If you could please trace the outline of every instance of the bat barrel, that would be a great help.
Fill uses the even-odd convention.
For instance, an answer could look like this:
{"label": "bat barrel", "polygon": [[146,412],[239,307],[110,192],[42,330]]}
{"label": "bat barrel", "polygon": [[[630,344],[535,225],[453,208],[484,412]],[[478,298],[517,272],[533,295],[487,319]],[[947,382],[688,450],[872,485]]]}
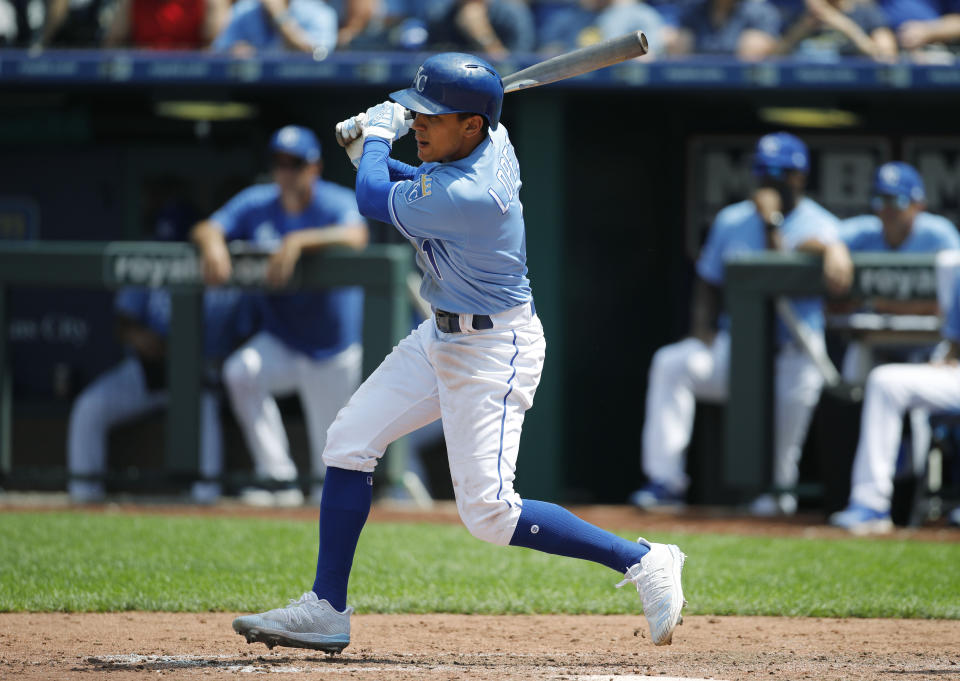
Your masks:
{"label": "bat barrel", "polygon": [[646,54],[648,50],[647,38],[642,31],[636,31],[628,34],[569,52],[546,60],[503,78],[504,91],[508,93],[553,82],[596,70]]}

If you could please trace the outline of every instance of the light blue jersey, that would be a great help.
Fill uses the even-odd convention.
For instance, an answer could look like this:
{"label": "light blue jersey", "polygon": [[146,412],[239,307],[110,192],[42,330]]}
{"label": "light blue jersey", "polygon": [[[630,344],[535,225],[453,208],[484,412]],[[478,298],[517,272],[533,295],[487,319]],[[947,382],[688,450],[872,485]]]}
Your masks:
{"label": "light blue jersey", "polygon": [[956,343],[960,343],[960,277],[957,277],[954,286],[954,291],[952,300],[946,313],[943,325],[941,329],[941,335],[945,338]]}
{"label": "light blue jersey", "polygon": [[[696,266],[698,275],[713,286],[722,286],[725,276],[725,264],[741,254],[767,250],[766,229],[753,201],[747,200],[725,207],[717,214]],[[816,240],[824,244],[838,241],[838,220],[831,213],[809,198],[803,198],[785,218],[781,227],[784,245],[787,250],[793,250],[808,240]],[[821,300],[817,298],[792,299],[793,307],[798,317],[816,331],[825,328]],[[778,340],[783,341],[789,338],[786,328],[778,324]],[[720,328],[729,328],[729,320],[724,314],[720,320]]]}
{"label": "light blue jersey", "polygon": [[390,220],[417,249],[418,263],[424,274],[420,290],[423,297],[436,308],[455,313],[494,314],[530,301],[531,289],[527,276],[525,230],[522,207],[518,196],[521,185],[518,162],[505,127],[501,123],[468,157],[448,163],[424,163],[416,169],[413,178],[393,183],[388,200]]}
{"label": "light blue jersey", "polygon": [[[261,51],[287,51],[283,36],[267,11],[258,0],[241,0],[232,7],[228,24],[213,42],[211,49],[215,51],[226,51],[237,43],[244,42]],[[321,48],[332,51],[336,44],[338,20],[335,10],[321,0],[291,0],[285,12],[296,24],[315,48]]]}
{"label": "light blue jersey", "polygon": [[960,249],[960,236],[952,222],[942,216],[921,212],[916,216],[909,235],[899,247],[894,249],[884,240],[882,222],[878,216],[869,214],[852,217],[840,223],[840,236],[852,252],[930,253],[946,249]]}

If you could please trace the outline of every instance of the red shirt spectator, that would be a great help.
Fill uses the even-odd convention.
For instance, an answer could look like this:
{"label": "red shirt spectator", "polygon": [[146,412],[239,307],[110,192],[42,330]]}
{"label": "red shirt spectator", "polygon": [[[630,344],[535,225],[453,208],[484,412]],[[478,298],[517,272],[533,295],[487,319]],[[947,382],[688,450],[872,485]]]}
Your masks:
{"label": "red shirt spectator", "polygon": [[131,47],[150,49],[185,49],[196,50],[206,47],[223,26],[229,14],[229,0],[119,0],[113,22],[104,42],[105,47],[117,47],[127,45]]}

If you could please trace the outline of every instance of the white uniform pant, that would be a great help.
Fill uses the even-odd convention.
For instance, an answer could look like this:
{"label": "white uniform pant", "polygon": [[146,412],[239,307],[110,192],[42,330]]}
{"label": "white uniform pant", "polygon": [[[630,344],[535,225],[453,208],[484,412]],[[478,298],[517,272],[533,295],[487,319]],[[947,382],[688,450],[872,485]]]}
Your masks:
{"label": "white uniform pant", "polygon": [[[102,476],[106,470],[107,454],[107,440],[110,428],[167,405],[168,395],[167,390],[153,391],[148,389],[141,364],[137,359],[127,358],[92,382],[75,400],[71,412],[68,430],[68,471],[70,475],[85,476]],[[201,420],[200,474],[207,478],[218,478],[222,469],[222,435],[218,412],[219,400],[214,393],[205,390],[201,399]],[[72,480],[67,484],[71,497],[80,501],[97,499],[103,496],[104,486],[101,480]]]}
{"label": "white uniform pant", "polygon": [[[872,348],[868,345],[854,340],[848,346],[843,359],[842,375],[844,380],[850,383],[860,384],[864,382],[872,369],[880,364],[876,359]],[[921,408],[909,409],[910,429],[912,444],[912,454],[915,465],[924,462],[932,441],[932,430],[930,424],[928,410]],[[918,356],[930,354],[917,351]]]}
{"label": "white uniform pant", "polygon": [[861,421],[861,431],[853,468],[850,501],[880,511],[889,511],[891,503],[894,477],[902,430],[902,421],[905,411],[919,407],[929,412],[960,409],[960,367],[951,365],[911,364],[888,364],[875,369],[868,375]]}
{"label": "white uniform pant", "polygon": [[230,356],[224,364],[223,377],[234,411],[251,453],[256,475],[266,480],[291,481],[297,478],[297,469],[290,455],[288,440],[275,397],[297,393],[300,398],[310,444],[313,475],[322,479],[325,470],[321,459],[326,439],[327,430],[341,408],[359,384],[362,373],[362,348],[358,343],[323,360],[316,360],[292,349],[268,332],[260,332]]}
{"label": "white uniform pant", "polygon": [[[685,452],[692,434],[696,399],[723,403],[728,397],[730,338],[727,332],[719,332],[710,347],[694,337],[661,348],[655,353],[650,370],[642,444],[642,466],[647,477],[679,493],[685,491],[689,483],[685,470]],[[822,388],[822,378],[812,360],[794,344],[786,344],[777,355],[775,362],[774,485],[783,488],[794,487],[798,478],[798,465],[808,425]]]}
{"label": "white uniform pant", "polygon": [[521,500],[513,486],[524,412],[531,407],[543,366],[545,347],[542,325],[526,304],[492,316],[495,328],[476,332],[468,325],[472,315],[461,315],[461,328],[471,329],[465,333],[451,334],[438,331],[431,316],[399,344],[351,398],[329,430],[324,459],[327,465],[350,470],[373,471],[389,443],[441,417],[456,501],[461,518],[470,532],[480,539],[504,546],[509,543],[520,515]]}

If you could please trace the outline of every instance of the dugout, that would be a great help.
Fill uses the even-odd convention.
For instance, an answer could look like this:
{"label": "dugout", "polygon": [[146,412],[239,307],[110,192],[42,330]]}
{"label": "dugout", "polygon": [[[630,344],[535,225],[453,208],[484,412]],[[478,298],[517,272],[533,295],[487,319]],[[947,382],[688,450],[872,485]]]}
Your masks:
{"label": "dugout", "polygon": [[[623,65],[572,81],[507,96],[503,114],[521,162],[531,273],[539,312],[547,332],[548,351],[543,381],[525,427],[518,488],[522,494],[569,501],[621,502],[640,483],[639,452],[647,369],[654,350],[686,332],[693,258],[715,210],[743,197],[749,186],[748,154],[758,134],[786,128],[806,139],[812,150],[811,195],[841,217],[865,211],[874,165],[893,158],[917,164],[927,183],[930,208],[955,220],[960,216],[960,73],[955,68],[851,61],[833,65],[775,62],[758,65],[692,59],[682,61]],[[354,173],[332,140],[334,122],[383,98],[389,90],[407,85],[421,59],[415,55],[343,53],[320,63],[294,56],[245,61],[210,55],[151,55],[125,52],[41,53],[6,51],[0,69],[0,237],[16,239],[104,241],[145,237],[153,200],[171,178],[182,184],[203,215],[264,171],[267,136],[282,124],[299,123],[316,129],[325,148],[325,177],[350,186]],[[13,355],[13,468],[36,452],[44,426],[66,418],[71,394],[116,359],[118,350],[109,337],[109,293],[17,287],[8,293],[8,343]],[[691,460],[710,472],[720,439],[704,423]],[[706,500],[732,500],[734,491],[704,484],[698,492]],[[389,226],[374,226],[375,240],[398,241]],[[506,74],[531,62],[520,59],[497,66]],[[400,142],[397,155],[412,162],[412,148]],[[63,375],[71,376],[71,389],[57,392]],[[62,453],[49,452],[50,465],[63,460]]]}

